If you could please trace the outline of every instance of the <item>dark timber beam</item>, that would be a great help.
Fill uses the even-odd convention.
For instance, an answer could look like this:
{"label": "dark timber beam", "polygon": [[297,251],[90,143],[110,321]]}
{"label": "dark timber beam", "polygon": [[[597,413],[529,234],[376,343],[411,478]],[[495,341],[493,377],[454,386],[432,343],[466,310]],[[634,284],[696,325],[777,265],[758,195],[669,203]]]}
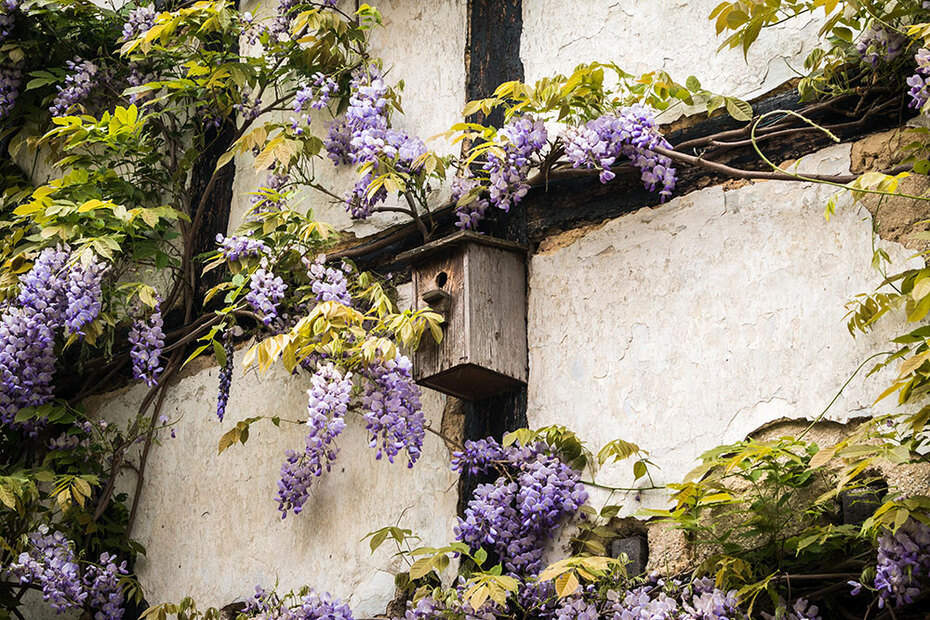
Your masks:
{"label": "dark timber beam", "polygon": [[[606,184],[600,184],[596,173],[582,176],[555,177],[532,189],[520,204],[508,215],[489,208],[487,221],[482,224],[482,231],[528,244],[531,250],[546,237],[565,231],[615,218],[642,208],[659,205],[658,195],[643,189],[638,172],[628,166],[617,169],[617,178]],[[395,256],[420,244],[422,239],[413,223],[399,225],[361,239],[351,240],[332,253],[350,257],[362,267],[401,273],[407,266],[396,261]],[[912,114],[902,101],[895,101],[888,108],[858,124],[853,122],[842,109],[827,107],[814,117],[821,124],[850,123],[848,127],[833,132],[843,141],[855,140],[875,132],[901,126]],[[672,146],[744,126],[722,113],[709,118],[700,115],[683,119],[663,129]],[[810,132],[766,141],[761,145],[764,153],[773,161],[779,162],[802,157],[834,143],[820,132]],[[679,179],[673,197],[725,182],[729,178],[701,168],[678,165]],[[714,153],[714,161],[752,171],[768,169],[749,145]],[[780,109],[798,110],[803,107],[794,90],[765,96],[751,102],[757,114]],[[439,235],[453,231],[454,218],[451,204],[434,211],[440,228]],[[686,149],[689,154],[701,155],[701,149]]]}
{"label": "dark timber beam", "polygon": [[[467,79],[465,99],[470,100],[489,97],[501,82],[525,79],[520,54],[520,41],[522,33],[522,0],[470,0],[468,7],[468,36],[465,57]],[[478,439],[490,436],[500,439],[507,431],[526,426],[526,412],[527,394],[526,385],[515,390],[486,399],[465,404],[463,439]],[[494,236],[523,244],[527,243],[527,214],[525,206],[519,205],[489,223],[487,231]],[[459,513],[464,514],[465,504],[478,484],[487,481],[482,477],[462,475],[459,486]],[[479,122],[500,127],[503,122],[503,113],[498,109],[485,119],[478,118]]]}

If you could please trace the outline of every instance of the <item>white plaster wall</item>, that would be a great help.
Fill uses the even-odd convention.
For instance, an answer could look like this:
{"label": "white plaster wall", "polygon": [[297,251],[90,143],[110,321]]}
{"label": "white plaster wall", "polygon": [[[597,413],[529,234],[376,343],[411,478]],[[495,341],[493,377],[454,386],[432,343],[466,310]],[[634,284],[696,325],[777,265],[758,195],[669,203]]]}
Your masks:
{"label": "white plaster wall", "polygon": [[[657,465],[656,483],[675,482],[696,465],[698,456],[710,447],[740,439],[764,423],[779,418],[811,418],[820,413],[854,369],[870,354],[886,349],[890,332],[880,326],[874,334],[851,339],[843,320],[845,303],[858,293],[871,291],[882,278],[870,268],[872,220],[864,209],[847,205],[829,222],[824,219],[824,206],[833,189],[812,184],[762,182],[730,191],[714,186],[610,221],[563,248],[534,255],[530,261],[528,328],[530,375],[527,414],[531,427],[561,423],[574,429],[596,449],[618,436],[648,449]],[[839,421],[873,412],[871,404],[893,376],[886,373],[867,378],[857,377],[826,416]],[[809,157],[801,169],[838,174],[849,167],[849,146],[835,146]],[[602,469],[597,480],[618,487],[633,483],[629,461]],[[644,503],[664,508],[664,496],[626,497],[626,513],[635,512]],[[899,269],[912,253],[895,243],[883,244]]]}
{"label": "white plaster wall", "polygon": [[[457,497],[456,478],[449,466],[449,453],[440,439],[427,432],[421,457],[411,470],[399,456],[393,464],[373,458],[362,417],[351,413],[338,443],[341,451],[332,471],[314,483],[312,495],[301,513],[281,520],[275,499],[280,468],[286,449],[302,450],[306,426],[282,424],[280,430],[267,421],[254,424],[247,445],[235,445],[219,456],[216,445],[221,435],[241,419],[252,416],[279,416],[284,419],[306,419],[307,374],[288,376],[280,369],[261,377],[253,372],[241,375],[242,348],[236,354],[237,367],[224,423],[215,417],[218,368],[214,365],[186,375],[170,388],[162,412],[177,421],[175,440],[163,434],[150,453],[134,536],[148,551],[136,566],[149,603],[176,601],[191,594],[201,607],[220,606],[251,596],[257,583],[269,588],[278,582],[282,592],[305,584],[347,600],[358,618],[382,613],[394,594],[393,575],[407,568],[400,559],[390,557],[396,549],[388,543],[372,556],[363,535],[372,530],[392,524],[413,529],[427,545],[442,545],[448,540],[453,527]],[[102,399],[100,414],[111,420],[126,419],[134,413],[146,390],[138,386]],[[424,389],[423,406],[429,425],[439,429],[445,399],[441,394]],[[122,485],[131,490],[134,474],[126,472]]]}
{"label": "white plaster wall", "polygon": [[[435,0],[426,4],[401,0],[381,0],[370,3],[379,9],[383,18],[383,26],[372,31],[371,54],[382,58],[389,72],[386,79],[393,85],[402,80],[406,84],[402,94],[403,114],[395,112],[392,118],[393,125],[423,139],[429,148],[443,155],[458,151],[448,140],[430,138],[448,130],[451,125],[460,121],[465,99],[466,0]],[[405,221],[406,216],[395,214],[377,214],[366,220],[352,220],[341,203],[315,190],[305,188],[295,194],[294,203],[304,209],[312,208],[317,219],[360,236],[368,235],[393,224]],[[235,229],[250,206],[250,194],[265,182],[266,171],[255,171],[251,154],[237,156],[233,203],[230,219],[230,230]],[[353,186],[357,178],[353,168],[344,166],[337,168],[326,158],[325,153],[315,170],[318,182],[340,197]],[[267,15],[274,11],[277,1],[260,0],[247,6],[257,15]],[[324,136],[330,120],[320,115],[314,121],[318,134]],[[431,205],[438,205],[449,195],[447,190],[434,194]],[[346,8],[355,7],[352,2]],[[387,204],[395,204],[391,198]]]}
{"label": "white plaster wall", "polygon": [[816,36],[822,17],[805,16],[763,31],[744,61],[742,49],[715,52],[725,36],[717,37],[714,23],[706,19],[720,0],[582,0],[568,4],[559,0],[523,0],[524,29],[520,47],[526,80],[530,82],[557,73],[569,74],[578,64],[596,61],[614,61],[627,71],[635,74],[663,69],[683,84],[688,75],[696,75],[704,88],[723,94],[748,98],[761,94],[796,76],[791,67],[801,68],[803,59],[816,41]]}

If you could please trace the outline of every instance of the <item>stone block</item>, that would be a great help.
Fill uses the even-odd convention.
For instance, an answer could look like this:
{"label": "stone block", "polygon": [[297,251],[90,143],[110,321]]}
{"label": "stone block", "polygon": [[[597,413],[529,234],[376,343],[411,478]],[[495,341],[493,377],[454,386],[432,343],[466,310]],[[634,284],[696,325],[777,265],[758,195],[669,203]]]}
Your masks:
{"label": "stone block", "polygon": [[636,535],[617,539],[611,542],[611,555],[617,559],[621,554],[625,554],[629,560],[627,567],[627,571],[629,575],[637,575],[644,572],[648,561],[649,549],[648,543],[646,537],[642,535]]}

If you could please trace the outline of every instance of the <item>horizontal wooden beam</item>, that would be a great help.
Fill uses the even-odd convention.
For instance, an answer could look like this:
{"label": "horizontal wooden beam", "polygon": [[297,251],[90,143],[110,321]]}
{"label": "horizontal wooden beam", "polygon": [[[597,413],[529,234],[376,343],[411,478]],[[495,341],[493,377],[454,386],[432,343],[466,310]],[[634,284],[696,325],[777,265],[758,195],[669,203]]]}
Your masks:
{"label": "horizontal wooden beam", "polygon": [[[527,238],[531,249],[547,236],[611,219],[647,207],[659,205],[659,195],[644,189],[635,168],[628,165],[617,168],[617,178],[606,184],[600,183],[596,171],[586,174],[571,170],[543,181],[529,192],[522,203],[526,210]],[[364,238],[348,242],[336,250],[335,254],[352,258],[362,267],[383,272],[399,272],[407,267],[406,261],[398,261],[396,256],[421,244],[422,239],[415,225],[411,223],[398,225]],[[827,104],[818,107],[813,117],[819,123],[838,127],[834,132],[841,141],[850,141],[875,132],[902,125],[909,116],[902,98],[885,99],[880,112],[858,120],[850,117],[850,113]],[[668,141],[674,145],[700,144],[703,138],[726,132],[736,132],[747,126],[724,114],[718,114],[709,118],[687,117],[664,128]],[[780,162],[798,158],[833,144],[832,140],[821,131],[790,133],[767,140],[760,146],[770,160]],[[737,148],[706,146],[686,149],[697,156],[712,150],[714,162],[749,170],[767,170],[766,164],[760,160],[751,145],[736,140]],[[721,183],[732,178],[700,167],[683,165],[678,167],[678,181],[674,195],[678,196]],[[752,102],[756,115],[778,110],[798,110],[804,108],[794,90],[766,96]],[[455,232],[453,205],[447,205],[433,212],[438,236]],[[498,228],[498,213],[493,209],[488,209],[488,230]]]}

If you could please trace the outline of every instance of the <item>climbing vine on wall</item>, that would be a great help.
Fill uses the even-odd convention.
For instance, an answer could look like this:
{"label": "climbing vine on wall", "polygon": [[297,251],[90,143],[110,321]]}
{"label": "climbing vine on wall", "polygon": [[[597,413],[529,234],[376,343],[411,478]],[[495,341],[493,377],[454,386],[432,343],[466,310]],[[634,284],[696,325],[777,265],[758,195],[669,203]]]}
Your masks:
{"label": "climbing vine on wall", "polygon": [[[348,416],[359,416],[378,458],[415,465],[427,430],[407,353],[425,338],[442,339],[440,314],[398,309],[390,281],[331,254],[339,235],[313,217],[313,205],[340,203],[354,219],[395,211],[409,217],[424,241],[444,232],[433,190],[449,182],[456,227],[475,230],[554,178],[590,174],[606,185],[630,167],[661,202],[673,195],[683,165],[737,177],[823,182],[854,194],[894,194],[901,177],[930,170],[924,130],[917,130],[898,167],[857,176],[803,175],[779,169],[763,154],[767,141],[812,132],[830,136],[903,104],[925,114],[928,103],[930,9],[917,1],[785,0],[722,2],[710,15],[726,46],[748,50],[765,27],[811,13],[823,14],[822,44],[808,56],[798,87],[804,108],[756,115],[745,101],[707,91],[693,75],[680,84],[662,71],[633,76],[612,62],[593,62],[531,84],[508,81],[487,98],[468,103],[449,133],[462,155],[440,155],[392,122],[401,111],[401,89],[368,45],[382,17],[368,4],[346,11],[341,2],[284,0],[253,15],[225,2],[129,3],[115,10],[79,0],[8,0],[0,6],[0,143],[4,149],[0,262],[0,524],[0,604],[16,618],[25,593],[36,589],[54,610],[84,610],[100,618],[122,618],[144,599],[131,567],[143,549],[131,536],[152,443],[178,440],[160,408],[173,378],[187,362],[211,354],[221,367],[216,414],[223,421],[235,372],[235,340],[254,335],[256,342],[240,358],[244,369],[266,372],[274,365],[308,377],[307,415],[241,419],[217,440],[220,453],[248,440],[251,424],[308,424],[304,444],[284,455],[276,498],[282,518],[298,514],[311,498],[314,480],[331,469]],[[844,494],[875,491],[875,463],[923,463],[930,408],[871,419],[837,445],[819,447],[804,434],[772,440],[751,439],[709,451],[687,481],[672,486],[672,508],[648,514],[684,530],[706,558],[689,575],[629,575],[625,560],[606,555],[620,507],[587,505],[597,467],[631,459],[635,486],[613,492],[655,492],[652,457],[640,446],[615,439],[594,456],[568,428],[552,427],[464,443],[452,458],[454,471],[483,476],[447,547],[422,547],[412,531],[393,525],[370,533],[372,551],[390,540],[410,565],[397,584],[409,600],[405,617],[650,618],[828,617],[841,608],[906,614],[923,600],[930,571],[930,499],[883,490],[884,500],[860,528],[837,520],[834,503]],[[881,291],[858,298],[850,306],[850,331],[866,331],[881,318],[901,310],[913,326],[877,367],[900,363],[898,376],[883,396],[919,406],[930,384],[930,269],[915,269],[887,277]],[[346,605],[308,588],[281,594],[259,588],[240,611],[245,618],[351,618]],[[684,106],[747,123],[740,128],[674,145],[663,136],[658,120],[663,111]],[[148,386],[136,416],[121,426],[87,414],[84,399],[132,379]],[[233,235],[217,215],[235,166],[251,163],[267,177]],[[570,558],[545,566],[545,551],[558,529],[583,515]],[[326,161],[355,170],[355,187],[342,196],[316,173]],[[220,617],[187,601],[150,607],[146,617]],[[731,148],[755,148],[762,165],[739,170],[714,159]],[[849,121],[821,125],[814,117],[830,106],[849,110]],[[140,481],[133,496],[116,491],[116,478],[126,468]],[[502,128],[481,123],[496,108],[505,114]],[[297,201],[297,188],[312,189],[309,200]],[[819,567],[842,567],[817,580]],[[448,582],[456,558],[459,576]]]}

